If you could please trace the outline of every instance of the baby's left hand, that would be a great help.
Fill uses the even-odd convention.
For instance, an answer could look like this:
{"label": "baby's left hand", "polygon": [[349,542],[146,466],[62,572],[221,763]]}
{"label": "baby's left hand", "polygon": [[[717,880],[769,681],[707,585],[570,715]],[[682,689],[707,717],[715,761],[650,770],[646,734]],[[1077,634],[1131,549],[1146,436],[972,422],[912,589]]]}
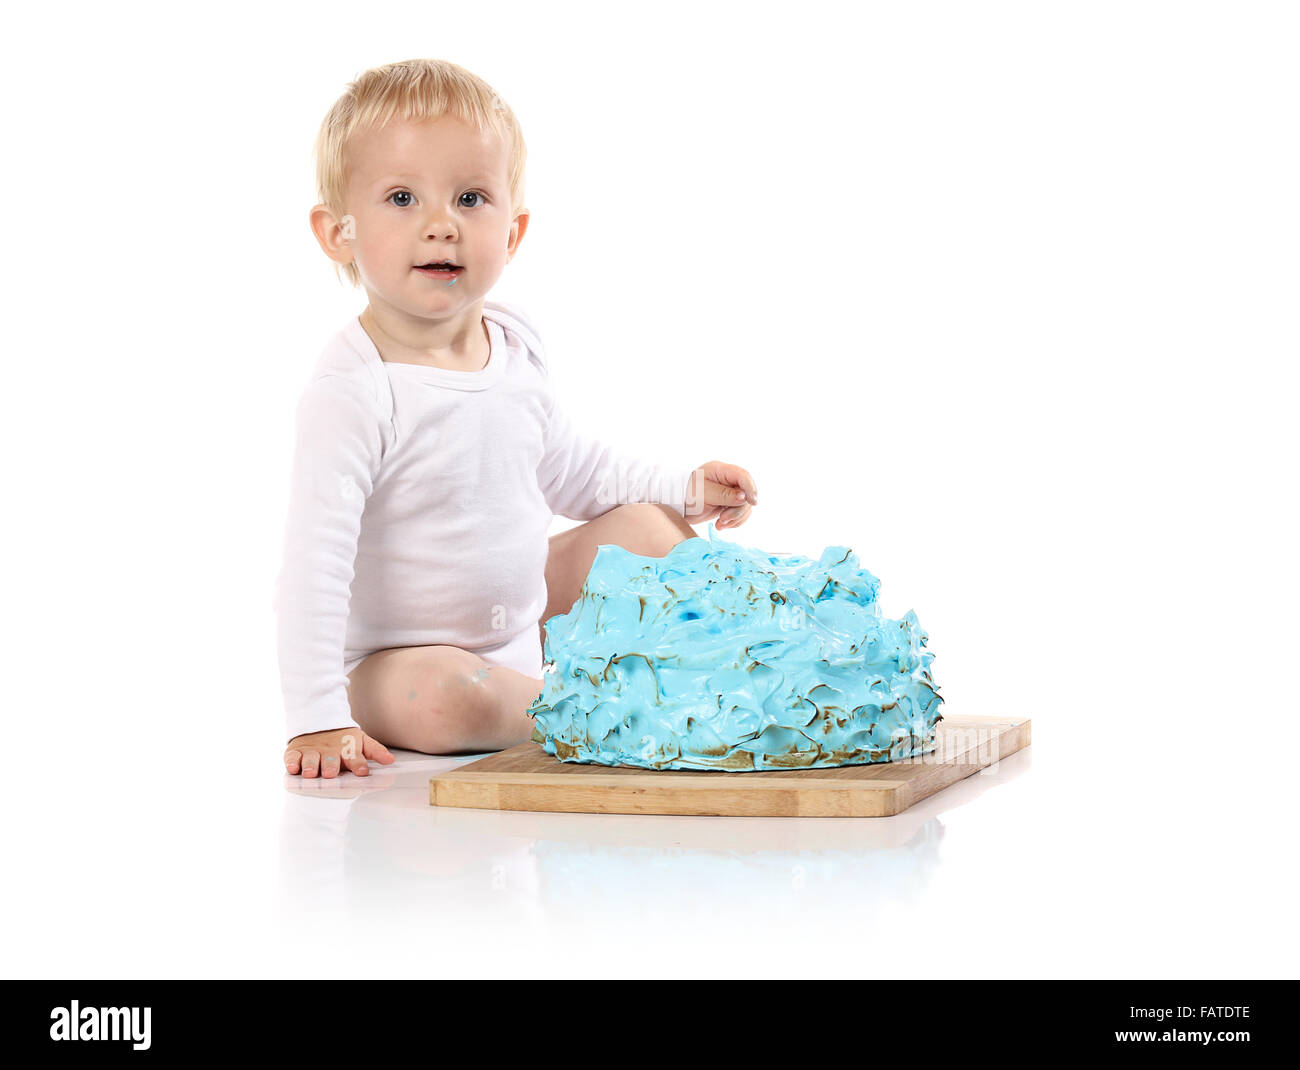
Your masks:
{"label": "baby's left hand", "polygon": [[752,477],[746,470],[738,466],[714,460],[695,468],[686,501],[684,517],[690,523],[706,522],[718,518],[715,526],[720,529],[738,526],[746,520],[757,503],[757,489]]}

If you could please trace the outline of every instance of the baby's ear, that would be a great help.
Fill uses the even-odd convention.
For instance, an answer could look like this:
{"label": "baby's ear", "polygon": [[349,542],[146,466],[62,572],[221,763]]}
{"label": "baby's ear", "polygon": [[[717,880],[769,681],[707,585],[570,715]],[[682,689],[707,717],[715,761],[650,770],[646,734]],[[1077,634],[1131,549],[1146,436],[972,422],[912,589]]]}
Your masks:
{"label": "baby's ear", "polygon": [[517,254],[519,246],[527,229],[530,217],[529,212],[525,209],[521,209],[515,216],[511,226],[510,239],[508,246],[508,262]]}
{"label": "baby's ear", "polygon": [[317,204],[310,210],[309,221],[312,230],[321,248],[330,259],[340,264],[349,264],[354,260],[354,254],[350,243],[355,237],[355,218],[349,214],[337,219],[326,204]]}

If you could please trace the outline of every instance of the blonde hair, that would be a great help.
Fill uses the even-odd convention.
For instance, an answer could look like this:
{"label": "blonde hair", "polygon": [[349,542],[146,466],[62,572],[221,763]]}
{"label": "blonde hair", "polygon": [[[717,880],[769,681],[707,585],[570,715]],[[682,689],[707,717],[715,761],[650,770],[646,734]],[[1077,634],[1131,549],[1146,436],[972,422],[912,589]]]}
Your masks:
{"label": "blonde hair", "polygon": [[[359,131],[381,128],[396,119],[411,121],[435,120],[449,114],[474,125],[479,131],[490,130],[502,138],[509,151],[509,183],[512,215],[523,206],[526,147],[521,128],[511,109],[485,81],[456,63],[435,59],[414,59],[387,64],[364,72],[347,87],[325,117],[318,132],[313,151],[318,199],[339,219],[343,219],[348,175],[346,149],[349,139]],[[355,262],[340,265],[354,287],[361,283]]]}

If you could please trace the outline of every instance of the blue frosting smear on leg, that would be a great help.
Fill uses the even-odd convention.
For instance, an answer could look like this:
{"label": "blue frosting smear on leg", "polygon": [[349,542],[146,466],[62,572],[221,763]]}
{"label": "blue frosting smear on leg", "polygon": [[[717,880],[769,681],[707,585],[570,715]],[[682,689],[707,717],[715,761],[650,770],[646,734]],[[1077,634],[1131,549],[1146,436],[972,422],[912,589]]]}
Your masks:
{"label": "blue frosting smear on leg", "polygon": [[708,536],[684,540],[662,558],[640,556],[613,544],[600,545],[579,598],[570,611],[545,622],[543,689],[528,712],[537,720],[532,738],[560,760],[661,769],[750,771],[825,767],[895,760],[933,751],[941,701],[931,675],[927,636],[911,610],[900,621],[882,618],[876,601],[880,584],[845,546],[828,547],[819,558],[770,554],[720,539],[712,522]]}

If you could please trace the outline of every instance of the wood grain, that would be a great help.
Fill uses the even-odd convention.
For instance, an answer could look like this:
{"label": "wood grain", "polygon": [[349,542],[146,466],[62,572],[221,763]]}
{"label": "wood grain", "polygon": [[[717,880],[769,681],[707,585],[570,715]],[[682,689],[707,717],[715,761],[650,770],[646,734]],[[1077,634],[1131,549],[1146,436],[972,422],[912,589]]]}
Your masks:
{"label": "wood grain", "polygon": [[741,772],[660,770],[559,761],[530,741],[430,778],[430,805],[484,809],[600,813],[796,817],[875,817],[895,815],[936,792],[1031,744],[1031,721],[996,718],[945,716],[936,729],[936,752],[913,759],[821,769]]}

